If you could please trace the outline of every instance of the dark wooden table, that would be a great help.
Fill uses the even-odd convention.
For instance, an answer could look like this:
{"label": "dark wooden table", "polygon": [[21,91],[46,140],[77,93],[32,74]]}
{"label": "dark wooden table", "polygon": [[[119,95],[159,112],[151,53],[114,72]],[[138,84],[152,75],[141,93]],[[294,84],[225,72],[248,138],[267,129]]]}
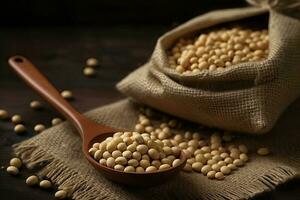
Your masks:
{"label": "dark wooden table", "polygon": [[[8,57],[12,55],[19,54],[29,57],[49,78],[53,82],[55,86],[61,89],[71,89],[74,93],[75,99],[72,103],[81,111],[83,111],[115,101],[124,97],[115,89],[115,85],[120,79],[146,61],[150,56],[156,41],[157,37],[167,30],[172,26],[160,26],[154,25],[143,26],[139,25],[125,26],[120,25],[118,26],[94,27],[53,27],[11,28],[1,28],[0,33],[0,109],[4,108],[8,110],[10,114],[21,114],[24,118],[26,125],[29,129],[29,132],[23,135],[17,135],[12,131],[13,125],[9,122],[0,121],[0,200],[14,200],[21,199],[25,200],[42,199],[53,199],[53,191],[50,192],[37,189],[30,188],[25,185],[25,179],[28,174],[27,170],[22,170],[20,175],[16,177],[9,176],[3,167],[7,167],[8,162],[11,157],[11,145],[15,143],[31,137],[34,135],[32,128],[35,124],[40,122],[50,126],[50,119],[59,115],[47,106],[44,110],[39,111],[35,111],[29,108],[29,102],[34,99],[40,99],[29,89],[12,73],[7,64]],[[256,199],[274,199],[278,200],[291,199],[300,199],[300,180],[295,180],[279,187],[274,191],[267,193],[255,198]],[[97,70],[97,76],[94,78],[88,78],[83,76],[82,71],[85,59],[89,57],[95,57],[100,59],[101,65]],[[299,118],[300,114],[293,117]]]}

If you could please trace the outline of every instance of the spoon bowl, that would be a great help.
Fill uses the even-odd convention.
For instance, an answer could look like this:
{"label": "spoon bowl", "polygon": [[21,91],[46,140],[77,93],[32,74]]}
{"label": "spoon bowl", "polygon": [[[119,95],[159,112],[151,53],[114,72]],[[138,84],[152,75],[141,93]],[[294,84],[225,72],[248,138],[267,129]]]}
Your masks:
{"label": "spoon bowl", "polygon": [[185,163],[186,157],[182,151],[180,157],[181,162],[179,166],[153,172],[142,172],[138,173],[134,172],[125,172],[113,169],[103,165],[101,165],[90,155],[88,151],[94,143],[98,142],[99,143],[103,141],[108,137],[112,137],[114,133],[102,133],[92,138],[87,144],[83,146],[83,151],[88,161],[100,172],[108,179],[115,182],[125,185],[138,187],[142,187],[155,185],[160,184],[168,180],[178,174],[183,167]]}
{"label": "spoon bowl", "polygon": [[102,174],[108,179],[121,184],[139,187],[156,185],[164,182],[177,175],[185,164],[186,160],[185,153],[181,152],[179,165],[171,168],[152,172],[125,172],[113,169],[103,165],[98,162],[89,154],[89,150],[95,142],[103,142],[107,137],[111,137],[116,132],[123,131],[118,129],[99,124],[89,119],[77,111],[64,99],[61,96],[55,88],[37,68],[27,59],[21,56],[13,56],[8,61],[10,65],[19,76],[33,89],[38,93],[50,104],[70,122],[76,127],[83,141],[82,149],[87,160]]}

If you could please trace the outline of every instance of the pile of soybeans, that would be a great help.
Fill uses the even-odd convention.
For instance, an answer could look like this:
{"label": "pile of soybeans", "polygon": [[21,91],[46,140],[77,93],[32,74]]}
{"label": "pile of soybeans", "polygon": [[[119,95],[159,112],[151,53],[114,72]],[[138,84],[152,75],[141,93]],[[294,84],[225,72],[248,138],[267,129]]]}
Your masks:
{"label": "pile of soybeans", "polygon": [[[109,137],[102,142],[94,143],[89,151],[91,156],[101,164],[114,169],[126,172],[144,173],[167,169],[176,166],[180,162],[179,155],[182,150],[187,157],[187,162],[183,169],[186,172],[196,172],[204,175],[211,179],[223,179],[233,171],[247,163],[248,159],[248,148],[243,144],[236,144],[232,143],[233,136],[228,132],[216,131],[209,135],[201,132],[194,132],[182,130],[182,122],[174,119],[162,120],[157,121],[157,116],[153,120],[153,111],[147,108],[147,112],[139,115],[138,121],[135,127],[135,132],[116,132],[113,137]],[[263,147],[258,151],[260,155],[266,155]]]}
{"label": "pile of soybeans", "polygon": [[198,37],[192,38],[182,38],[168,51],[168,65],[167,66],[182,74],[199,73],[200,71],[207,70],[212,71],[221,70],[239,63],[253,61],[260,61],[267,58],[269,51],[268,47],[269,45],[269,41],[268,30],[265,29],[261,30],[255,30],[238,27],[231,28],[226,28],[214,30],[209,32],[200,34]]}

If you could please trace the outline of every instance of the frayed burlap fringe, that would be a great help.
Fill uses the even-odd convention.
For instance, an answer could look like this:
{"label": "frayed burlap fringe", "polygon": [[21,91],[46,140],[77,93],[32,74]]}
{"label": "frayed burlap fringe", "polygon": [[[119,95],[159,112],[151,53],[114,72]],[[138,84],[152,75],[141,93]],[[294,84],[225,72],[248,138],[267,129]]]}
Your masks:
{"label": "frayed burlap fringe", "polygon": [[[69,168],[62,162],[40,148],[33,144],[21,144],[23,143],[14,145],[15,154],[21,158],[28,168],[40,167],[44,165],[42,169],[37,173],[41,176],[45,176],[51,180],[54,183],[59,186],[59,189],[64,189],[68,191],[69,196],[73,199],[95,200],[110,199],[114,197],[114,193],[110,195],[106,193],[101,194],[101,191],[87,180],[87,177],[82,176],[77,172]],[[225,193],[221,194],[209,194],[202,199],[240,199],[249,198],[266,191],[272,190],[279,185],[297,176],[296,172],[290,168],[286,167],[278,167],[276,168],[270,169],[262,176],[257,180],[246,187],[242,184],[237,188],[232,188]],[[174,197],[166,194],[166,199],[171,199]],[[191,198],[200,198],[198,197],[192,196],[188,195]]]}
{"label": "frayed burlap fringe", "polygon": [[82,175],[66,166],[65,163],[57,159],[50,154],[46,152],[42,149],[31,143],[25,144],[13,144],[14,151],[17,156],[21,158],[26,167],[30,169],[38,168],[42,167],[37,173],[39,176],[48,178],[57,185],[59,189],[63,189],[67,191],[69,196],[73,199],[83,199],[98,200],[107,199],[108,194],[101,194],[97,188],[94,184],[90,184],[87,178],[82,176]]}
{"label": "frayed burlap fringe", "polygon": [[[106,180],[86,161],[81,152],[80,138],[74,131],[68,123],[63,123],[44,132],[26,141],[20,143],[13,146],[15,154],[22,159],[25,165],[31,169],[35,169],[40,176],[45,176],[48,178],[61,189],[66,189],[70,197],[77,200],[112,199],[121,200],[153,199],[157,200],[164,199],[170,200],[177,199],[205,199],[209,200],[224,199],[247,199],[263,192],[272,190],[278,185],[298,176],[299,176],[300,156],[300,149],[295,144],[299,136],[290,137],[280,134],[282,129],[278,131],[274,130],[274,135],[265,135],[260,138],[243,136],[242,138],[238,138],[237,142],[248,143],[252,152],[254,148],[263,144],[273,148],[273,155],[265,157],[260,157],[250,153],[250,161],[244,167],[240,168],[227,177],[222,181],[210,180],[201,174],[195,173],[182,173],[177,177],[163,185],[149,188],[130,188],[118,185]],[[126,123],[129,127],[133,127],[130,118],[134,118],[137,106],[128,100],[124,100],[113,104],[96,109],[88,113],[88,116],[100,123],[105,121],[108,126],[122,124],[121,127]],[[131,117],[125,119],[121,117],[124,112]],[[67,141],[67,143],[61,143],[61,141]],[[276,145],[279,141],[281,145]]]}

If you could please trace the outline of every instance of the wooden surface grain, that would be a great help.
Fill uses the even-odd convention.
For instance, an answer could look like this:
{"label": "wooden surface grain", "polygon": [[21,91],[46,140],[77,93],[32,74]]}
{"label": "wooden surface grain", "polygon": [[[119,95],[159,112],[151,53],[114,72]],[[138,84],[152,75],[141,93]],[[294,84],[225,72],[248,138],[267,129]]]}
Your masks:
{"label": "wooden surface grain", "polygon": [[[50,127],[50,119],[59,115],[47,106],[42,111],[36,111],[29,108],[29,102],[34,99],[40,99],[29,89],[12,73],[7,64],[8,56],[19,54],[26,56],[47,75],[54,85],[62,90],[69,89],[74,92],[75,100],[71,103],[82,112],[98,106],[105,105],[124,97],[116,91],[115,85],[120,79],[146,61],[150,56],[158,36],[172,27],[155,25],[149,26],[120,26],[92,27],[75,27],[1,28],[0,33],[0,107],[8,110],[10,114],[21,114],[29,130],[25,135],[17,135],[12,131],[13,125],[9,122],[0,121],[0,200],[54,199],[53,195],[55,190],[46,191],[36,188],[30,188],[25,185],[25,177],[29,175],[28,171],[23,169],[18,177],[9,176],[5,171],[11,156],[11,145],[15,143],[34,136],[32,128],[36,123],[44,123]],[[279,187],[275,190],[259,196],[253,199],[273,199],[277,200],[292,199],[300,199],[300,180],[295,180]],[[101,66],[97,70],[97,76],[93,78],[88,78],[82,75],[85,58],[94,57],[100,59]],[[283,115],[283,118],[288,117],[294,122],[300,118],[300,101],[298,100],[288,109],[293,111]]]}

